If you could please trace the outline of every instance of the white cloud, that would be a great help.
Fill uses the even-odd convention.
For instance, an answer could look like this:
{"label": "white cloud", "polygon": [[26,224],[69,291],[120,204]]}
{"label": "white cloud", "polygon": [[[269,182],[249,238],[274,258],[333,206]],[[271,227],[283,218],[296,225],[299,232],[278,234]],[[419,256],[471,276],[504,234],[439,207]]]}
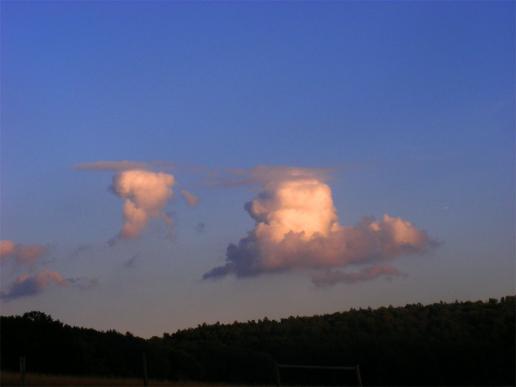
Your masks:
{"label": "white cloud", "polygon": [[159,172],[153,172],[142,170],[129,170],[127,171],[122,171],[113,178],[113,192],[124,200],[123,208],[124,224],[119,236],[125,239],[135,238],[139,236],[151,218],[160,218],[169,224],[171,220],[164,210],[168,200],[172,197],[173,193],[172,189],[176,179],[170,174]]}
{"label": "white cloud", "polygon": [[384,215],[382,219],[364,218],[358,225],[351,227],[341,225],[334,206],[331,189],[319,172],[300,168],[272,168],[268,170],[263,167],[255,175],[262,184],[263,190],[244,207],[255,222],[255,228],[236,244],[230,244],[227,249],[225,264],[206,273],[203,278],[215,278],[230,274],[242,277],[271,272],[286,271],[299,268],[320,269],[343,267],[353,264],[375,264],[379,262],[392,259],[404,254],[423,252],[433,244],[427,234],[408,221],[394,216]]}

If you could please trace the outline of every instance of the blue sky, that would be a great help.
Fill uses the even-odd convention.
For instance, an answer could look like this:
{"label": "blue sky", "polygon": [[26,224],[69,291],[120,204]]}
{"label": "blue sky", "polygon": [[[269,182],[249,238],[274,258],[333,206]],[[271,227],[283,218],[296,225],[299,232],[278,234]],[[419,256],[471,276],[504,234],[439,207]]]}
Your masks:
{"label": "blue sky", "polygon": [[[37,267],[3,266],[1,279],[4,292],[19,275],[48,268],[69,277],[88,277],[98,282],[89,289],[50,287],[40,294],[0,303],[3,315],[39,309],[69,322],[105,329],[114,328],[147,336],[201,323],[329,312],[354,307],[501,296],[514,292],[514,2],[333,2],[289,3],[85,2],[3,2],[1,6],[1,238],[23,244],[47,244],[51,247]],[[205,175],[231,168],[252,168],[261,165],[333,169],[329,183],[341,224],[354,225],[364,216],[380,217],[386,213],[409,220],[441,243],[427,254],[401,256],[395,263],[408,276],[316,289],[301,271],[255,277],[202,282],[202,274],[223,262],[227,245],[239,241],[255,224],[242,207],[254,197],[259,187],[218,188],[206,183]],[[163,226],[154,221],[140,238],[109,247],[106,242],[118,232],[122,223],[122,201],[109,190],[114,172],[73,170],[75,164],[100,160],[167,161],[178,166],[171,170],[179,186],[166,209],[174,214],[175,239],[163,238]],[[178,197],[181,186],[200,197],[199,205],[190,209]],[[195,230],[200,221],[206,225],[202,233]],[[123,264],[136,255],[133,268]]]}

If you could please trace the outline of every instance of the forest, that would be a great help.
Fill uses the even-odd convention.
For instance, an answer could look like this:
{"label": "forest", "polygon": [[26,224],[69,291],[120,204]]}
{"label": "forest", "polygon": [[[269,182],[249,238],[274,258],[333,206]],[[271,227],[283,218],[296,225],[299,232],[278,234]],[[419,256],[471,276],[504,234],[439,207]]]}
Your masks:
{"label": "forest", "polygon": [[[105,331],[69,326],[44,313],[35,311],[18,316],[2,316],[0,320],[1,370],[18,371],[20,357],[25,356],[28,372],[54,374],[120,377],[141,377],[143,372],[142,357],[146,358],[149,377],[156,379],[187,380],[241,384],[272,384],[276,382],[277,363],[286,364],[337,366],[360,365],[363,385],[515,385],[515,295],[499,299],[471,302],[436,303],[429,305],[413,304],[402,307],[387,307],[359,309],[309,317],[290,317],[276,321],[267,319],[229,324],[202,324],[197,327],[146,339],[112,330]],[[356,385],[354,375],[344,371],[299,370],[288,369],[281,373],[282,384]]]}

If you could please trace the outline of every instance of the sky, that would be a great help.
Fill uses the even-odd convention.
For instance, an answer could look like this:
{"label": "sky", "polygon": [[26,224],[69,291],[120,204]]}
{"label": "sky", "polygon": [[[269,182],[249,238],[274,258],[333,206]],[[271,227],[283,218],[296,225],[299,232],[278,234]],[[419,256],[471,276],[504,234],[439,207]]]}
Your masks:
{"label": "sky", "polygon": [[0,255],[0,314],[7,315],[39,310],[72,325],[131,332],[146,337],[202,324],[329,313],[362,307],[490,298],[514,294],[514,255],[515,3],[509,1],[445,2],[1,2]]}

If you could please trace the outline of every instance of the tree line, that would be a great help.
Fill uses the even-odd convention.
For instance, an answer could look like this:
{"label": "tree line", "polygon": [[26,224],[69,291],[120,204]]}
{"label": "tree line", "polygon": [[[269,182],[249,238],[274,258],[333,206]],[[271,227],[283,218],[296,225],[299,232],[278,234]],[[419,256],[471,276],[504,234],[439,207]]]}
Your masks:
{"label": "tree line", "polygon": [[[128,332],[123,334],[113,330],[103,331],[69,326],[41,312],[30,312],[20,316],[0,316],[0,365],[2,370],[16,371],[19,366],[19,358],[25,355],[28,372],[118,377],[143,377],[142,354],[146,355],[149,378],[255,384],[276,383],[276,363],[334,366],[360,365],[364,385],[515,385],[515,318],[516,296],[508,296],[500,299],[472,302],[437,303],[429,305],[413,304],[402,307],[389,307],[358,309],[311,317],[290,317],[276,321],[267,319],[229,324],[203,324],[197,327],[146,339],[137,337]],[[353,373],[340,371],[302,370],[282,370],[281,379],[283,384],[356,384]]]}

